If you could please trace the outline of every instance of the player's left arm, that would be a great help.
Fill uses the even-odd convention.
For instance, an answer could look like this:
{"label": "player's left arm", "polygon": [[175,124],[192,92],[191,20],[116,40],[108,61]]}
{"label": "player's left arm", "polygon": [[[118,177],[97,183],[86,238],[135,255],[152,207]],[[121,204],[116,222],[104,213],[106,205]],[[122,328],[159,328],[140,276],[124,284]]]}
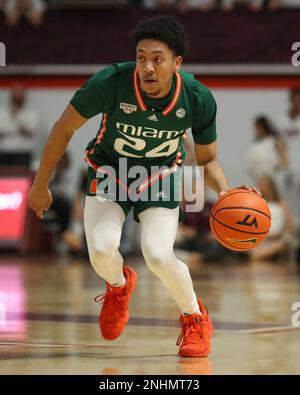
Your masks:
{"label": "player's left arm", "polygon": [[229,183],[227,179],[223,168],[217,159],[217,140],[209,144],[195,144],[195,155],[198,166],[204,166],[204,176],[205,184],[219,194],[221,191],[225,191],[229,189]]}
{"label": "player's left arm", "polygon": [[[220,196],[231,189],[223,168],[217,158],[217,144],[216,121],[217,106],[213,96],[210,91],[195,80],[194,89],[194,116],[192,128],[192,132],[194,139],[195,151],[195,155],[198,166],[204,166],[204,180],[205,184],[215,191]],[[237,188],[244,188],[260,194],[258,190],[254,187],[244,185]]]}
{"label": "player's left arm", "polygon": [[[204,166],[204,180],[205,184],[215,191],[220,197],[226,192],[231,189],[223,168],[217,158],[217,140],[209,144],[195,144],[195,155],[198,166]],[[252,191],[260,194],[257,188],[251,186],[243,185],[238,187]]]}

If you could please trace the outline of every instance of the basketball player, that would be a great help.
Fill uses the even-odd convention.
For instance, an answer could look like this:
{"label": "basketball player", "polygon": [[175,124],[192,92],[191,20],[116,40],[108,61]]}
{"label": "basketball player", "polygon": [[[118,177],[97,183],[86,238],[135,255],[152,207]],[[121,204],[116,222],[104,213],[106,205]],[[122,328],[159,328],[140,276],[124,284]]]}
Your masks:
{"label": "basketball player", "polygon": [[283,185],[281,185],[282,193],[286,198],[288,204],[291,208],[298,232],[300,229],[300,206],[299,202],[300,184],[300,162],[299,158],[300,142],[300,88],[293,88],[289,93],[290,104],[288,109],[285,113],[281,115],[277,121],[277,126],[280,133],[280,136],[287,146],[289,163],[288,162],[288,167],[284,175]]}
{"label": "basketball player", "polygon": [[[126,158],[127,173],[136,165],[141,165],[150,170],[151,166],[167,166],[167,170],[158,179],[170,177],[171,189],[177,189],[177,171],[184,159],[183,141],[186,129],[192,127],[196,158],[199,166],[205,166],[205,182],[220,195],[230,188],[221,166],[216,158],[216,104],[211,92],[190,74],[181,71],[182,58],[187,48],[187,38],[183,26],[171,16],[156,16],[140,23],[130,35],[136,47],[136,61],[112,65],[97,73],[77,91],[64,112],[54,126],[42,156],[40,166],[29,194],[29,205],[36,213],[38,217],[43,218],[43,212],[51,206],[52,198],[48,187],[49,179],[57,162],[65,150],[72,136],[86,121],[99,113],[103,114],[101,125],[96,137],[87,145],[85,157],[88,164],[89,178],[84,213],[84,222],[90,260],[97,274],[106,281],[106,293],[94,300],[104,302],[99,317],[100,331],[105,339],[112,340],[121,335],[129,319],[128,304],[137,282],[137,275],[133,269],[125,265],[118,250],[123,222],[132,207],[135,219],[141,223],[141,246],[143,255],[149,268],[160,280],[179,308],[182,332],[176,344],[180,346],[179,355],[183,357],[206,357],[211,350],[210,343],[213,327],[211,320],[201,300],[196,297],[188,267],[175,256],[173,248],[180,213],[179,202],[174,192],[171,199],[164,200],[164,191],[160,191],[160,199],[155,201],[129,198],[124,202],[114,190],[111,200],[109,192],[104,196],[104,190],[96,191],[101,174],[106,174],[110,183],[108,189],[127,189],[133,181],[124,186],[120,174],[124,169],[118,160]],[[141,193],[149,193],[158,182],[156,176],[149,176],[135,189]]]}

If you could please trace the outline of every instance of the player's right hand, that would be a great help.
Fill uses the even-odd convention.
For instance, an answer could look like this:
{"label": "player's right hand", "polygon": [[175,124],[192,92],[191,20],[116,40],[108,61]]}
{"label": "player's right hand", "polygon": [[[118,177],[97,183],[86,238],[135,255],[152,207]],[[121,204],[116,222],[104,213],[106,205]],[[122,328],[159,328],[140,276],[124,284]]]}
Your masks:
{"label": "player's right hand", "polygon": [[53,201],[51,191],[46,187],[41,187],[37,185],[33,184],[31,188],[28,195],[28,206],[36,213],[37,217],[41,218],[45,217],[43,215],[44,211],[47,211],[50,207]]}

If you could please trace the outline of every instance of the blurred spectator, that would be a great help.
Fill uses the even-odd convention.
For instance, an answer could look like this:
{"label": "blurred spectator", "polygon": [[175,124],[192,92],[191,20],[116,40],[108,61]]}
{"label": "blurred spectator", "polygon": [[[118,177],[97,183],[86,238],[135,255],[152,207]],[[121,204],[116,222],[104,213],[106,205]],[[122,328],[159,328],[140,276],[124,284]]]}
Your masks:
{"label": "blurred spectator", "polygon": [[290,164],[291,169],[298,172],[300,171],[299,155],[300,143],[300,88],[295,88],[290,91],[289,102],[290,100],[289,107],[286,112],[279,117],[277,126],[279,131],[286,142],[288,147],[289,152]]}
{"label": "blurred spectator", "polygon": [[184,220],[180,226],[180,240],[177,244],[177,248],[183,249],[187,251],[198,251],[203,243],[205,244],[210,239],[209,234],[210,234],[209,221],[209,214],[213,204],[206,201],[203,208],[201,212],[193,213],[185,212],[185,216]]}
{"label": "blurred spectator", "polygon": [[10,98],[8,106],[0,108],[0,144],[2,153],[7,155],[7,164],[25,164],[23,163],[18,163],[18,155],[23,155],[28,156],[28,166],[34,152],[36,136],[38,132],[39,118],[37,111],[27,108],[26,102],[27,100],[25,89],[21,86],[18,85],[13,88],[10,93]]}
{"label": "blurred spectator", "polygon": [[267,4],[267,8],[271,10],[276,10],[282,8],[299,8],[300,6],[300,0],[269,0]]}
{"label": "blurred spectator", "polygon": [[11,27],[15,27],[18,23],[23,15],[33,26],[38,27],[42,25],[44,17],[44,13],[46,8],[45,2],[42,0],[5,0],[4,6],[4,10],[6,18],[7,25]]}
{"label": "blurred spectator", "polygon": [[287,248],[292,240],[292,236],[295,229],[295,226],[291,212],[286,202],[280,197],[275,181],[270,177],[262,176],[257,183],[258,188],[268,203],[271,214],[271,227],[267,239],[254,249],[249,252],[250,255],[253,260],[259,260],[273,258],[287,251]]}
{"label": "blurred spectator", "polygon": [[[210,230],[209,221],[210,211],[214,203],[207,198],[207,193],[208,189],[206,187],[205,192],[205,199],[203,209],[199,212],[185,212],[184,221],[180,224],[176,239],[175,248],[181,250],[188,252],[188,254],[184,259],[189,266],[197,265],[202,261],[212,261],[220,259],[230,254],[230,251],[225,248],[214,239]],[[193,183],[196,183],[196,178],[194,176]],[[185,206],[185,202],[183,199],[183,210]],[[195,192],[195,185],[193,185],[193,189]]]}
{"label": "blurred spectator", "polygon": [[56,167],[52,178],[51,179],[49,187],[52,193],[53,202],[49,211],[45,216],[46,221],[51,221],[58,225],[58,233],[62,234],[69,228],[72,206],[71,202],[66,192],[66,186],[68,182],[67,171],[70,165],[70,158],[68,152],[65,152],[58,163]]}
{"label": "blurred spectator", "polygon": [[253,11],[258,11],[262,9],[263,8],[264,0],[221,0],[221,9],[224,11],[230,11],[237,7],[243,6],[248,8]]}
{"label": "blurred spectator", "polygon": [[88,177],[87,170],[83,170],[80,178],[78,191],[75,197],[71,213],[71,216],[68,228],[62,233],[62,238],[68,247],[70,252],[73,253],[83,255],[87,255],[87,248],[84,235],[84,223],[83,219],[84,213],[84,202]]}
{"label": "blurred spectator", "polygon": [[[164,9],[169,8],[178,9],[182,12],[188,12],[189,10],[198,9],[204,11],[209,11],[215,8],[218,2],[217,0],[144,0],[140,3],[144,8],[153,9]],[[131,2],[133,4],[135,3]]]}
{"label": "blurred spectator", "polygon": [[291,89],[289,99],[290,101],[288,110],[279,117],[277,125],[279,131],[282,138],[286,143],[288,150],[289,165],[283,181],[283,189],[289,205],[296,219],[297,226],[300,230],[300,202],[299,198],[300,194],[300,162],[299,158],[300,146],[300,88]]}
{"label": "blurred spectator", "polygon": [[149,9],[157,9],[176,8],[177,6],[177,0],[143,0],[142,5],[144,8]]}
{"label": "blurred spectator", "polygon": [[178,7],[181,12],[186,12],[190,10],[198,9],[206,12],[210,11],[215,8],[216,8],[217,4],[217,0],[179,0]]}
{"label": "blurred spectator", "polygon": [[255,140],[248,154],[247,165],[248,170],[255,182],[263,175],[274,176],[281,169],[288,167],[288,160],[286,146],[282,139],[278,135],[271,123],[264,115],[256,118],[254,122],[255,136]]}

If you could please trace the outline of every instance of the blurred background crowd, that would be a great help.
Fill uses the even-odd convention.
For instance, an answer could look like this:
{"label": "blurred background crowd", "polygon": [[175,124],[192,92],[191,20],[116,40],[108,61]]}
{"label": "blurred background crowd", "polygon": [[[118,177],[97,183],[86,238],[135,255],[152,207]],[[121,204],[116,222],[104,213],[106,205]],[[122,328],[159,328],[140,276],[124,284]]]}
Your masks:
{"label": "blurred background crowd", "polygon": [[[258,187],[269,205],[272,217],[272,226],[269,236],[262,245],[249,253],[235,253],[224,248],[213,239],[209,226],[209,214],[216,197],[205,190],[205,201],[203,211],[194,213],[186,213],[184,222],[180,226],[176,242],[177,253],[183,254],[188,265],[196,266],[202,263],[222,260],[256,261],[270,259],[278,261],[299,261],[300,201],[300,87],[291,86],[286,91],[286,102],[282,105],[280,113],[270,115],[267,107],[261,106],[260,113],[253,114],[250,127],[252,135],[244,149],[247,153],[242,160],[235,163],[245,178]],[[36,247],[28,246],[23,251],[44,250],[51,250],[61,254],[72,254],[88,257],[83,228],[83,206],[87,175],[85,165],[77,165],[77,158],[83,156],[84,143],[79,150],[65,153],[60,161],[52,178],[50,187],[53,194],[53,204],[43,221],[31,218],[36,223],[32,230]],[[129,7],[172,12],[189,14],[196,9],[204,14],[216,9],[227,13],[238,8],[247,8],[248,12],[256,12],[262,10],[270,12],[290,7],[300,7],[300,0],[246,0],[242,1],[226,0],[135,0],[128,1],[55,0],[0,0],[0,6],[7,29],[14,29],[21,20],[35,27],[42,27],[47,10],[82,7]],[[31,92],[25,85],[11,78],[6,85],[6,93],[0,96],[0,166],[28,168],[33,174],[37,166],[42,147],[50,130],[45,131],[45,124],[56,122],[51,113],[41,114],[34,101],[30,101]],[[130,215],[125,224],[120,249],[125,256],[140,255],[139,226]],[[186,143],[187,158],[186,164],[195,165],[191,136]],[[70,186],[69,173],[76,166],[76,182]],[[218,106],[221,111],[224,103],[217,97]],[[62,112],[68,101],[63,100],[60,106]],[[223,127],[222,123],[218,121],[218,128],[221,132]],[[36,29],[31,38],[35,41]],[[47,102],[51,108],[51,97]],[[223,150],[221,142],[218,150]],[[120,58],[120,61],[131,60]],[[243,133],[242,129],[235,133]],[[227,171],[229,179],[232,175]],[[226,160],[223,164],[226,170]],[[101,61],[101,49],[99,55]]]}
{"label": "blurred background crowd", "polygon": [[0,9],[2,9],[5,15],[5,19],[8,26],[13,28],[17,25],[22,16],[26,18],[30,24],[36,27],[40,27],[43,22],[45,12],[49,9],[83,7],[128,7],[141,8],[149,10],[176,10],[182,13],[188,12],[192,10],[200,10],[204,12],[209,12],[215,10],[219,10],[227,12],[240,8],[246,8],[254,12],[262,10],[274,11],[286,8],[300,8],[300,0],[0,0]]}

